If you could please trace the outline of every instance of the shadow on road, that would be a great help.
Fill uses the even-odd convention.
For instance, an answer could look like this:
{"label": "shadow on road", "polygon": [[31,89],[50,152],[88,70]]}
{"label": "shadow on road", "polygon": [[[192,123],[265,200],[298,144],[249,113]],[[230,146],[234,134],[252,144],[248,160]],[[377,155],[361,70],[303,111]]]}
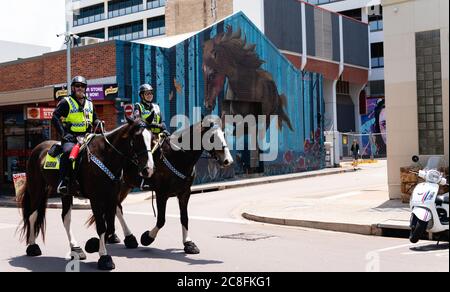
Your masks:
{"label": "shadow on road", "polygon": [[[25,256],[14,257],[9,260],[9,264],[14,267],[23,268],[29,271],[34,272],[65,272],[69,261],[63,258],[53,257],[30,257],[23,255]],[[95,262],[86,263],[81,261],[79,264],[80,272],[97,272],[97,263]]]}
{"label": "shadow on road", "polygon": [[140,247],[137,249],[127,249],[121,244],[119,245],[109,245],[108,248],[112,257],[139,258],[158,259],[164,259],[182,262],[186,263],[190,265],[201,265],[222,264],[222,261],[201,259],[197,259],[194,257],[199,257],[199,255],[186,255],[183,250],[179,249],[168,249],[164,250],[156,248],[146,247]]}
{"label": "shadow on road", "polygon": [[442,243],[438,245],[436,244],[432,244],[421,246],[415,247],[411,247],[410,249],[411,251],[424,252],[436,251],[447,250],[449,249],[449,243]]}

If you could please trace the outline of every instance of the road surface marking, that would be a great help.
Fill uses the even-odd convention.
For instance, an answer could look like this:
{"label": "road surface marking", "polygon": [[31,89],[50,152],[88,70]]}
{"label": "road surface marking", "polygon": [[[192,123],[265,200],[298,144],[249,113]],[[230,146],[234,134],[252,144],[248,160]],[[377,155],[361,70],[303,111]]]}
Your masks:
{"label": "road surface marking", "polygon": [[351,192],[340,194],[334,195],[325,197],[320,199],[322,201],[335,200],[350,197],[359,195],[364,193],[361,191],[353,191],[355,192]]}
{"label": "road surface marking", "polygon": [[405,245],[400,245],[386,248],[373,251],[371,252],[375,252],[380,253],[394,250],[403,248],[408,247],[414,246],[416,244],[403,244]]}
{"label": "road surface marking", "polygon": [[[253,224],[252,222],[238,219],[224,218],[217,218],[198,216],[189,216],[189,219],[192,220],[206,221],[215,222],[226,223],[245,224]],[[125,212],[125,214],[130,215],[136,215],[149,216],[153,217],[154,215],[153,213],[139,212]],[[181,217],[178,215],[171,215],[167,214],[166,217],[179,219]]]}

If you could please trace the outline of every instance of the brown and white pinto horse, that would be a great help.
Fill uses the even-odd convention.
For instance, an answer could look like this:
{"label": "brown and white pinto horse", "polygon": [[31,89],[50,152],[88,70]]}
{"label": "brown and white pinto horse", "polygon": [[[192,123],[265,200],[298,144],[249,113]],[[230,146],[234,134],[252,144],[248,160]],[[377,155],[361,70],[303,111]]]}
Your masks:
{"label": "brown and white pinto horse", "polygon": [[[96,227],[99,238],[99,255],[98,268],[102,270],[111,270],[115,268],[112,258],[107,253],[105,239],[115,232],[115,218],[121,184],[122,174],[128,172],[136,172],[149,177],[153,171],[153,160],[149,150],[151,146],[151,135],[140,119],[135,120],[127,119],[128,123],[105,135],[95,135],[84,152],[80,154],[80,158],[77,168],[74,172],[73,176],[79,184],[79,190],[75,193],[71,191],[71,195],[79,195],[89,199],[96,222]],[[23,218],[22,237],[26,239],[28,256],[40,256],[42,252],[36,243],[36,239],[41,231],[45,240],[45,215],[48,197],[56,193],[59,171],[43,169],[44,163],[48,150],[58,141],[48,141],[40,144],[32,151],[27,167],[27,181],[25,191],[20,200]],[[74,237],[71,228],[71,213],[73,202],[73,196],[62,196],[63,205],[62,218],[69,240],[72,258],[83,260],[86,256]],[[69,189],[74,190],[73,183]],[[98,163],[104,166],[102,170]],[[97,165],[93,163],[97,160]]]}

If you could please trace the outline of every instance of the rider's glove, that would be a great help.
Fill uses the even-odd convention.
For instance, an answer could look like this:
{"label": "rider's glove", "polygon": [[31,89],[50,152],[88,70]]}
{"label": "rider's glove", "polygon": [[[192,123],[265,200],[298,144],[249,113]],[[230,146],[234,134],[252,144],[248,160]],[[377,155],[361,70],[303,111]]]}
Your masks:
{"label": "rider's glove", "polygon": [[64,135],[63,139],[66,141],[70,142],[74,141],[75,137],[75,136],[69,133],[68,133]]}

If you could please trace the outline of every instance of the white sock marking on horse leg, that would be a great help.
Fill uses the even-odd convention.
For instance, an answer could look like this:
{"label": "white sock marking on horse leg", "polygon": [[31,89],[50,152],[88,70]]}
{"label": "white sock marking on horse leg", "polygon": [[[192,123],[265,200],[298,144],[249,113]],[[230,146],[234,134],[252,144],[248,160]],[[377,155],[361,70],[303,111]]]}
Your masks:
{"label": "white sock marking on horse leg", "polygon": [[118,207],[117,206],[116,215],[122,227],[123,232],[125,237],[132,235],[132,233],[127,225],[122,212],[120,208]]}
{"label": "white sock marking on horse leg", "polygon": [[67,211],[69,212],[65,215],[63,223],[67,234],[70,245],[70,248],[79,247],[78,243],[77,242],[74,237],[71,227],[71,216],[72,208],[71,208]]}
{"label": "white sock marking on horse leg", "polygon": [[158,227],[154,227],[150,232],[150,237],[154,239],[156,239],[156,237],[160,229]]}
{"label": "white sock marking on horse leg", "polygon": [[37,210],[36,212],[35,210],[30,216],[29,218],[30,226],[29,244],[30,245],[34,245],[35,243],[36,238],[35,233],[35,224],[37,220],[38,214]]}
{"label": "white sock marking on horse leg", "polygon": [[151,154],[152,136],[151,134],[146,128],[143,133],[144,141],[146,145],[148,152],[148,161],[147,165],[149,173],[148,177],[150,178],[153,175],[155,167],[152,152]]}
{"label": "white sock marking on horse leg", "polygon": [[188,234],[188,230],[183,226],[182,225],[183,240],[183,244],[187,242],[191,242],[192,241]]}
{"label": "white sock marking on horse leg", "polygon": [[107,254],[105,239],[105,233],[101,234],[103,235],[100,235],[99,253],[100,256],[106,256]]}

